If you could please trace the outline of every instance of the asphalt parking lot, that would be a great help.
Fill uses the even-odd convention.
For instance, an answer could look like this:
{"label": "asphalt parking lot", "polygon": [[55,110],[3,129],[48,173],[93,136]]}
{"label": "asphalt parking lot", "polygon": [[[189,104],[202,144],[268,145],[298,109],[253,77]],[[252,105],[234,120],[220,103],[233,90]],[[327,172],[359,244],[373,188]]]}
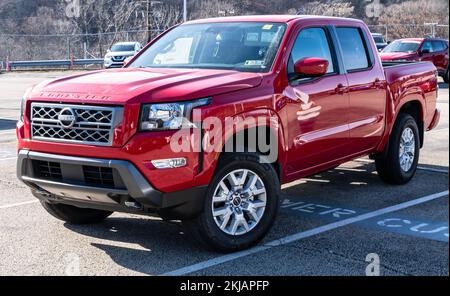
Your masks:
{"label": "asphalt parking lot", "polygon": [[324,173],[283,186],[283,190],[286,200],[274,227],[266,239],[256,248],[234,254],[224,255],[198,249],[185,235],[179,223],[164,223],[160,219],[124,214],[115,214],[101,224],[90,226],[73,226],[57,220],[47,214],[25,186],[16,179],[14,127],[20,108],[20,97],[29,86],[44,79],[70,74],[69,73],[12,73],[0,75],[0,275],[365,275],[370,264],[379,261],[380,275],[449,275],[449,199],[449,92],[447,84],[441,83],[439,107],[442,111],[441,121],[437,129],[427,134],[425,146],[421,153],[420,168],[412,183],[402,186],[388,186],[380,181],[370,160],[360,159]]}

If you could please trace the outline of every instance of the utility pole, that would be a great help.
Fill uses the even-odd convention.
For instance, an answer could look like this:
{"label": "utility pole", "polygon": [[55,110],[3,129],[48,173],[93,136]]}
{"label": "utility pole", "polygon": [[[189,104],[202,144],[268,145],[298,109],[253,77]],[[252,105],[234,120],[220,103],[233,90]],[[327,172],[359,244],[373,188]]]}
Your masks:
{"label": "utility pole", "polygon": [[153,10],[153,5],[160,4],[164,3],[161,1],[146,0],[142,0],[140,1],[145,1],[146,11],[145,16],[146,14],[146,25],[148,33],[148,37],[147,38],[149,43],[153,38],[152,29],[152,19],[153,13],[152,8]]}
{"label": "utility pole", "polygon": [[434,38],[436,37],[436,27],[440,24],[436,22],[433,23],[424,23],[425,26],[431,26],[431,37]]}
{"label": "utility pole", "polygon": [[187,0],[183,0],[183,22],[187,22]]}
{"label": "utility pole", "polygon": [[146,10],[147,28],[148,34],[147,40],[149,43],[152,39],[152,34],[151,17],[151,2],[150,0],[146,0]]}

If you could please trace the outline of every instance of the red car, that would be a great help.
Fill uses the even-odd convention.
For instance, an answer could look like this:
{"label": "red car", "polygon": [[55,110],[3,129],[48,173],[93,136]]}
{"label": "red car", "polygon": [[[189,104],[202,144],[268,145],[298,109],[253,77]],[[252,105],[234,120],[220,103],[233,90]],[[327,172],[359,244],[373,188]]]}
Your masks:
{"label": "red car", "polygon": [[449,43],[447,40],[439,39],[413,38],[408,39],[402,39],[394,41],[383,50],[380,54],[382,61],[424,61],[431,61],[436,67],[438,69],[439,75],[443,77],[445,82],[449,84]]}
{"label": "red car", "polygon": [[148,45],[122,69],[84,73],[42,83],[27,91],[22,102],[21,118],[17,125],[18,149],[17,175],[31,190],[50,214],[69,223],[82,224],[101,222],[115,211],[160,216],[166,220],[182,220],[191,238],[213,249],[226,252],[250,247],[260,241],[272,226],[281,202],[280,186],[369,154],[375,160],[379,176],[388,183],[405,184],[415,175],[425,132],[437,126],[440,114],[436,107],[438,86],[437,71],[432,63],[397,64],[382,65],[368,27],[360,20],[306,16],[248,16],[193,21],[170,29]]}

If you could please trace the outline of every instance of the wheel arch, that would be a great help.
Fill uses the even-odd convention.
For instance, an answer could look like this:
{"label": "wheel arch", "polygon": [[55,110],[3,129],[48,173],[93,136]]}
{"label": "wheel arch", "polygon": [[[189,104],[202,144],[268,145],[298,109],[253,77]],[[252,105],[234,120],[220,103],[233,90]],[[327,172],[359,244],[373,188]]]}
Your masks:
{"label": "wheel arch", "polygon": [[399,117],[398,115],[401,114],[408,114],[412,116],[415,120],[419,129],[420,143],[420,148],[422,148],[424,144],[425,123],[424,122],[425,117],[424,108],[420,100],[415,99],[407,102],[402,105],[399,109],[395,123],[397,122]]}
{"label": "wheel arch", "polygon": [[[224,141],[223,141],[221,149],[216,156],[217,161],[215,171],[227,157],[230,153],[226,151],[226,147],[230,147],[230,143],[233,143],[236,152],[254,152],[263,155],[256,143],[250,143],[248,135],[255,132],[259,136],[258,132],[262,132],[266,133],[266,139],[276,139],[276,152],[277,154],[276,161],[268,161],[274,168],[280,181],[283,179],[283,165],[286,152],[284,132],[281,120],[275,111],[268,109],[259,109],[250,112],[242,113],[236,115],[231,119],[238,124],[236,124],[233,129],[224,129],[223,136]],[[245,140],[243,145],[236,146],[239,141],[235,140],[242,136]],[[258,118],[258,120],[246,120],[250,118],[251,119]]]}

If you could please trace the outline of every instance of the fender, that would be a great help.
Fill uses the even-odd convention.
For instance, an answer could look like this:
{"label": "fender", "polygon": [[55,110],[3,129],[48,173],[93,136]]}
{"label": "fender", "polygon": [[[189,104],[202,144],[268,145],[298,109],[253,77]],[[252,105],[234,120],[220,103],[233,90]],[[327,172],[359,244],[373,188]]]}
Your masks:
{"label": "fender", "polygon": [[[224,128],[227,124],[224,119],[221,119],[222,130],[220,135],[218,134],[210,134],[208,130],[205,130],[204,141],[211,141],[207,144],[211,144],[215,145],[213,151],[205,151],[204,156],[205,167],[206,169],[202,178],[211,179],[216,169],[220,156],[224,150],[227,142],[228,142],[236,135],[246,130],[261,127],[269,127],[274,136],[278,137],[278,165],[284,165],[286,158],[286,146],[284,130],[278,114],[274,110],[268,109],[256,109],[254,110],[241,112],[227,119],[228,124],[233,123],[234,128]],[[217,138],[221,138],[223,140],[216,141]]]}
{"label": "fender", "polygon": [[407,89],[403,94],[397,95],[395,91],[392,90],[396,87],[390,86],[388,89],[387,97],[388,96],[387,102],[392,102],[389,104],[387,104],[386,113],[386,127],[383,135],[379,145],[376,150],[377,154],[383,152],[388,144],[390,135],[391,135],[397,119],[401,109],[407,104],[411,102],[416,102],[420,104],[420,117],[424,122],[426,117],[425,110],[426,110],[425,101],[426,100],[424,91],[420,86]]}

